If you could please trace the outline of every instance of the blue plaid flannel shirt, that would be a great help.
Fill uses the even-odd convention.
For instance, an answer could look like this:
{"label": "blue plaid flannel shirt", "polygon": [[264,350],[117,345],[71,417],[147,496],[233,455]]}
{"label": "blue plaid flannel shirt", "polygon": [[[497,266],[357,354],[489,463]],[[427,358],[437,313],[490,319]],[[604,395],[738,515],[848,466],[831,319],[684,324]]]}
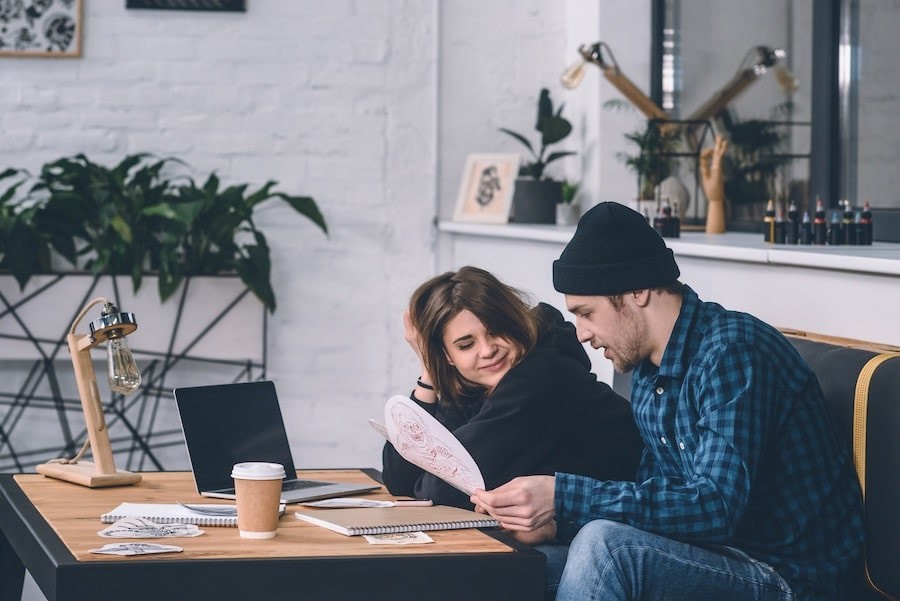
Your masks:
{"label": "blue plaid flannel shirt", "polygon": [[632,374],[632,410],[646,446],[635,482],[598,481],[576,475],[556,473],[555,506],[559,539],[568,540],[591,519],[610,519],[670,538],[701,544],[719,544],[734,547],[774,567],[791,585],[797,599],[835,597],[854,559],[861,553],[863,537],[862,499],[848,447],[838,439],[813,372],[780,333],[754,317],[700,301],[695,292],[686,286],[682,309],[658,368],[646,359]]}

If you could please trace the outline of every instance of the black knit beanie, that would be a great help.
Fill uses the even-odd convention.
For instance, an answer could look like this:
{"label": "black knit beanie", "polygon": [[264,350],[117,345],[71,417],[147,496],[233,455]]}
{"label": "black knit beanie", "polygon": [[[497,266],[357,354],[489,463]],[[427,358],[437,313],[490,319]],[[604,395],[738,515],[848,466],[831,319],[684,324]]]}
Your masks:
{"label": "black knit beanie", "polygon": [[634,210],[615,202],[603,202],[590,209],[580,219],[573,237],[553,265],[553,287],[561,293],[583,296],[612,296],[636,290],[666,286],[677,281],[680,273],[672,252],[666,245],[663,239],[647,222],[646,218]]}

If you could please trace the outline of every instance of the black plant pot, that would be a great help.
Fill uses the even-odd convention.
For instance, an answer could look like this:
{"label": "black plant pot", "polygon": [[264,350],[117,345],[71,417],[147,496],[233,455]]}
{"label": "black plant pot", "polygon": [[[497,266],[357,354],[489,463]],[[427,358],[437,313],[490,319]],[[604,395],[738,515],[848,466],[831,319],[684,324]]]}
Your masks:
{"label": "black plant pot", "polygon": [[510,222],[519,223],[554,224],[556,219],[556,205],[562,201],[562,182],[547,180],[536,180],[528,178],[518,178],[516,181],[510,217]]}

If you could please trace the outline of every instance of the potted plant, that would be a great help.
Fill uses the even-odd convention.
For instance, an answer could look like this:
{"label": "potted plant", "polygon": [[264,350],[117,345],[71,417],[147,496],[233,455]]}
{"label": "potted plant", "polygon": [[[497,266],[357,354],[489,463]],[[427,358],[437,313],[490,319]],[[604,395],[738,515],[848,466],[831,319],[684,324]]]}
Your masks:
{"label": "potted plant", "polygon": [[777,180],[780,171],[791,159],[784,149],[787,138],[783,123],[774,120],[780,112],[788,112],[791,103],[784,103],[773,110],[773,120],[755,119],[739,120],[732,111],[723,112],[722,123],[729,140],[729,150],[723,161],[725,196],[729,204],[729,213],[735,220],[749,222],[753,228],[761,221],[767,201],[778,197]]}
{"label": "potted plant", "polygon": [[561,200],[556,206],[556,225],[570,226],[577,224],[580,214],[580,205],[575,202],[580,186],[579,182],[562,181],[562,195]]}
{"label": "potted plant", "polygon": [[547,175],[546,168],[552,162],[577,153],[573,151],[549,151],[550,147],[566,138],[572,131],[572,124],[562,116],[563,103],[555,112],[548,88],[542,88],[538,101],[535,129],[540,135],[540,146],[533,145],[524,135],[502,127],[500,131],[513,137],[526,147],[531,157],[520,166],[512,203],[511,221],[522,223],[554,223],[556,218],[556,207],[563,199],[562,182]]}
{"label": "potted plant", "polygon": [[616,157],[637,175],[637,190],[638,200],[656,200],[656,189],[661,183],[673,174],[673,163],[672,154],[677,151],[679,141],[676,131],[664,128],[657,122],[649,119],[642,129],[625,134],[625,139],[638,147],[638,154],[631,154],[623,152],[617,153]]}
{"label": "potted plant", "polygon": [[252,218],[257,207],[269,200],[282,200],[327,234],[326,224],[313,198],[274,191],[277,182],[271,181],[252,191],[246,183],[224,187],[214,172],[200,185],[179,169],[186,165],[176,158],[157,158],[147,154],[131,154],[113,167],[102,166],[82,154],[45,164],[35,179],[22,170],[8,169],[0,175],[0,180],[10,181],[0,197],[0,268],[9,269],[23,289],[31,275],[54,271],[50,264],[51,248],[76,270],[88,270],[94,274],[129,275],[137,292],[145,274],[158,275],[158,296],[165,302],[189,276],[235,273],[271,313],[277,308],[270,277],[271,265],[268,243]]}

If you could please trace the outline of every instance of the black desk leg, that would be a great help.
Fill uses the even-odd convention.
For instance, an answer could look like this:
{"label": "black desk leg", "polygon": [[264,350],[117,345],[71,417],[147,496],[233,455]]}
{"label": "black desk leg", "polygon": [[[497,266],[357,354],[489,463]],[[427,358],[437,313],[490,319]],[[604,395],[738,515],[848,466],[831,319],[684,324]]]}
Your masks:
{"label": "black desk leg", "polygon": [[22,596],[25,571],[25,567],[9,543],[4,533],[0,529],[0,599],[4,600],[17,601],[21,600]]}

